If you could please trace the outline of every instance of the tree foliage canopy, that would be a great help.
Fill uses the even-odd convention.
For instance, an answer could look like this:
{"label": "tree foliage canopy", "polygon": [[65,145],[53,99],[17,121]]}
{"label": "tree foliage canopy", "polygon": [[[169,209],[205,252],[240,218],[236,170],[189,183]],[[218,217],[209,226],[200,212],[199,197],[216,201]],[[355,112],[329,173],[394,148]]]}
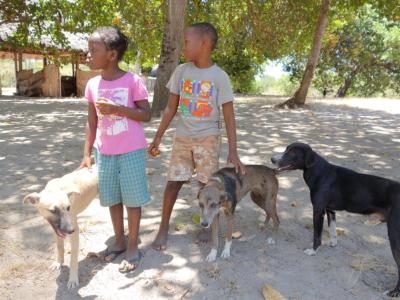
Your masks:
{"label": "tree foliage canopy", "polygon": [[[400,94],[400,88],[398,84],[400,77],[400,27],[400,21],[392,20],[381,16],[377,9],[366,3],[354,15],[348,16],[347,20],[337,19],[331,22],[330,28],[326,34],[319,63],[316,71],[315,86],[321,90],[336,92],[339,97],[348,94],[363,96],[368,96],[378,94],[384,94],[388,91]],[[291,56],[286,59],[286,67],[295,79],[300,77],[306,60],[306,55],[300,54]]]}
{"label": "tree foliage canopy", "polygon": [[[294,77],[301,76],[306,58],[310,48],[321,1],[315,0],[296,1],[292,0],[244,0],[232,1],[188,0],[185,24],[203,21],[211,22],[216,26],[220,39],[214,54],[215,61],[228,72],[236,91],[247,92],[260,65],[267,59],[286,59],[288,68]],[[39,46],[42,37],[46,36],[57,44],[65,45],[65,32],[82,32],[89,33],[99,26],[117,25],[127,34],[132,42],[125,58],[129,62],[139,61],[144,70],[148,70],[159,61],[167,1],[163,0],[148,1],[144,0],[90,0],[0,0],[0,25],[7,24],[18,27],[9,42],[19,46],[23,46],[33,42]],[[339,0],[331,2],[328,30],[324,40],[321,63],[318,67],[316,75],[316,84],[321,86],[340,87],[357,64],[358,77],[356,81],[352,83],[350,93],[361,89],[365,95],[380,91],[387,85],[393,87],[394,79],[398,74],[399,56],[398,46],[399,36],[400,9],[396,1]],[[366,2],[372,5],[363,6]]]}

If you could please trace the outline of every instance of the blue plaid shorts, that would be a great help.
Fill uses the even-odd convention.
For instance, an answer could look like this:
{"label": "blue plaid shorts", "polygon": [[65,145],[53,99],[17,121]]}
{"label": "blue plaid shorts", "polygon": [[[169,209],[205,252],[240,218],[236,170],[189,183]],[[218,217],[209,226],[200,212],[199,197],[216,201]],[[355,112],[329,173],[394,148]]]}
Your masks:
{"label": "blue plaid shorts", "polygon": [[99,190],[100,202],[102,206],[109,207],[121,203],[127,207],[140,207],[149,204],[151,200],[148,187],[145,164],[147,156],[145,148],[126,153],[114,155],[104,155],[97,151],[94,151],[96,164],[97,164],[99,179]]}

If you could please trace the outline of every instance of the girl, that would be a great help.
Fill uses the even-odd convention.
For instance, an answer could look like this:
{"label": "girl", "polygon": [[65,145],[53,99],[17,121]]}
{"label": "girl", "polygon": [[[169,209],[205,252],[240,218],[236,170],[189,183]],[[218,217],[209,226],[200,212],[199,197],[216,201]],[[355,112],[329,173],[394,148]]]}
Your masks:
{"label": "girl", "polygon": [[[112,246],[108,247],[101,255],[106,261],[110,262],[120,254],[126,251],[125,258],[119,266],[120,272],[130,272],[136,268],[140,259],[140,253],[138,249],[138,236],[141,214],[141,207],[150,202],[145,167],[146,151],[147,145],[141,123],[150,121],[151,115],[147,91],[139,76],[135,74],[121,70],[118,65],[128,47],[128,40],[118,29],[111,27],[104,27],[96,30],[90,37],[88,42],[89,50],[87,61],[89,67],[93,70],[101,70],[101,74],[89,80],[86,87],[85,96],[89,103],[86,130],[86,139],[81,167],[92,167],[90,158],[93,146],[95,149],[94,153],[99,175],[99,192],[101,205],[109,208],[115,236],[115,240]],[[123,212],[123,204],[127,209],[129,234],[127,244],[124,235]]]}

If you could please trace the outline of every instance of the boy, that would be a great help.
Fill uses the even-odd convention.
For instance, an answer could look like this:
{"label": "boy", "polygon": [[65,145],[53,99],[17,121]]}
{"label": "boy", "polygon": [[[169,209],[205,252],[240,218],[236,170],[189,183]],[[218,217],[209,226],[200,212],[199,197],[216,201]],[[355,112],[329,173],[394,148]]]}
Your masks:
{"label": "boy", "polygon": [[[162,250],[166,249],[169,221],[171,213],[179,192],[183,184],[190,180],[195,168],[200,187],[207,183],[208,179],[218,168],[220,148],[219,111],[221,105],[226,126],[229,148],[228,163],[232,163],[238,172],[244,173],[244,167],[237,154],[236,135],[236,129],[233,106],[233,94],[228,75],[220,68],[212,62],[211,55],[218,38],[216,29],[209,23],[196,23],[187,28],[184,33],[184,55],[187,63],[180,65],[176,68],[167,85],[170,91],[170,96],[160,124],[154,139],[148,150],[151,155],[156,154],[162,137],[178,110],[179,119],[174,140],[166,186],[163,199],[162,219],[157,236],[152,247],[157,250]],[[201,238],[204,242],[208,238]]]}

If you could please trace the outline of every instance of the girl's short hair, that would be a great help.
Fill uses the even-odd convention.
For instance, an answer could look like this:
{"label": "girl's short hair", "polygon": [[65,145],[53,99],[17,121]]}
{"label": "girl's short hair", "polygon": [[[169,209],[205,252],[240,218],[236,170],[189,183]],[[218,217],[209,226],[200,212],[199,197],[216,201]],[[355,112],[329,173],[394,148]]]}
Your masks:
{"label": "girl's short hair", "polygon": [[96,29],[93,33],[97,33],[105,44],[107,49],[110,50],[116,50],[118,54],[118,60],[121,60],[128,47],[129,41],[127,37],[121,32],[119,28],[115,27],[101,27]]}

